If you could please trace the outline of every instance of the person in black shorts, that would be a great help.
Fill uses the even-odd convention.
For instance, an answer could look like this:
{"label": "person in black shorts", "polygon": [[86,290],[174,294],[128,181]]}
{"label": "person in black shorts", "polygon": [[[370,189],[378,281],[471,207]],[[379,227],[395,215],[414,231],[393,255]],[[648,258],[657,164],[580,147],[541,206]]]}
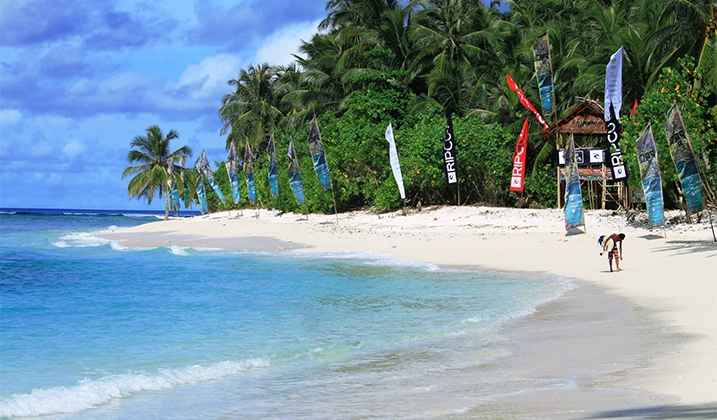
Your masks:
{"label": "person in black shorts", "polygon": [[608,253],[608,259],[611,273],[613,270],[613,258],[615,261],[617,272],[621,271],[619,261],[623,259],[623,254],[622,243],[625,237],[623,233],[616,234],[614,233],[606,237],[600,237],[599,242],[601,242],[603,251],[599,254],[602,255],[606,250]]}

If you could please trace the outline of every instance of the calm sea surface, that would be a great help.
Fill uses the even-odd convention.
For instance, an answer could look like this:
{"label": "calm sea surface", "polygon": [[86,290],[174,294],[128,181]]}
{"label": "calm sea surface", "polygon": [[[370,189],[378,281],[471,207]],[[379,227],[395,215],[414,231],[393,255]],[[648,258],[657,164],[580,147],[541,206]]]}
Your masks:
{"label": "calm sea surface", "polygon": [[129,249],[91,236],[91,232],[110,227],[122,228],[160,220],[160,214],[149,211],[25,210],[3,209],[0,213],[0,417],[25,417],[97,419],[160,418],[355,418],[364,417],[429,418],[464,412],[478,406],[483,396],[521,391],[506,389],[505,372],[490,368],[492,361],[506,355],[509,345],[499,331],[507,322],[532,314],[538,305],[555,299],[574,286],[567,280],[549,276],[437,269],[433,266],[411,264],[372,254],[279,254],[188,248]]}

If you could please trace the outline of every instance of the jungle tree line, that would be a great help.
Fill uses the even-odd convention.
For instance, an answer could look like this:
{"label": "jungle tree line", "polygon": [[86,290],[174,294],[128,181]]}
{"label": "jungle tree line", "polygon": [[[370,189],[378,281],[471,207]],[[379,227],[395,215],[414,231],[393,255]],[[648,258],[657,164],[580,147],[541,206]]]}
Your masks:
{"label": "jungle tree line", "polygon": [[[393,0],[328,0],[326,16],[313,38],[303,41],[294,62],[287,66],[251,65],[228,82],[231,91],[222,98],[219,111],[228,148],[233,143],[238,151],[249,141],[258,158],[259,171],[264,163],[266,142],[273,132],[279,149],[284,149],[292,135],[301,159],[308,201],[304,211],[332,211],[331,197],[319,192],[306,145],[309,119],[318,116],[340,211],[369,205],[384,210],[402,205],[389,170],[387,144],[382,135],[389,121],[393,124],[410,205],[455,203],[456,195],[445,184],[441,166],[442,139],[447,117],[452,116],[456,133],[461,204],[481,202],[496,205],[554,205],[556,192],[551,155],[556,145],[538,134],[540,128],[504,82],[508,72],[538,109],[540,103],[531,48],[537,37],[547,31],[550,39],[556,109],[545,118],[551,123],[588,97],[603,102],[605,67],[612,53],[624,46],[623,83],[623,124],[629,124],[632,103],[673,88],[675,84],[661,76],[670,69],[685,75],[686,87],[700,100],[699,133],[689,133],[698,138],[702,169],[707,171],[714,186],[717,175],[717,138],[717,0],[511,0],[484,5],[480,0],[399,1]],[[528,161],[533,166],[523,194],[508,193],[512,153],[521,123],[526,116],[531,118]],[[264,206],[295,210],[284,173],[282,202],[261,202]],[[672,190],[667,205],[676,206],[677,194],[671,179],[664,182]],[[267,182],[257,182],[259,196],[269,197]],[[635,129],[626,129],[623,143],[635,142]],[[221,210],[228,208],[215,200],[209,206]],[[660,156],[663,168],[671,164],[668,156]],[[692,59],[685,66],[677,61],[685,56]],[[652,107],[650,118],[661,118]],[[221,183],[224,170],[216,170]]]}

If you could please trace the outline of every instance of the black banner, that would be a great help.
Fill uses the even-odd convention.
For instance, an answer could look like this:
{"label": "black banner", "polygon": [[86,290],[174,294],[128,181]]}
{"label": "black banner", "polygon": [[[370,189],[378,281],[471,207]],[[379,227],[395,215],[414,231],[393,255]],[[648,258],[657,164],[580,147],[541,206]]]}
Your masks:
{"label": "black banner", "polygon": [[621,126],[619,121],[617,118],[612,102],[610,104],[610,112],[611,116],[610,120],[606,121],[607,135],[606,137],[607,145],[606,149],[608,166],[611,168],[613,180],[618,181],[627,180],[628,177],[627,168],[623,159],[622,151],[619,145],[619,142],[621,138]]}
{"label": "black banner", "polygon": [[456,149],[455,145],[452,121],[450,113],[447,117],[447,123],[444,140],[443,147],[444,167],[448,185],[457,184],[458,180],[456,165]]}

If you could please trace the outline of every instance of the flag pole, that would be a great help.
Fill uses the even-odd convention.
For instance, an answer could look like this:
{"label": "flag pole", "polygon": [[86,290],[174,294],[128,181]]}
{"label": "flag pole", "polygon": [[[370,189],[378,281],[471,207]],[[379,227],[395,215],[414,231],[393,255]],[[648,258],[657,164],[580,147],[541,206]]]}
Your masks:
{"label": "flag pole", "polygon": [[335,211],[336,222],[337,226],[339,222],[338,218],[337,207],[334,190],[333,183],[331,185],[331,189],[334,207]]}

